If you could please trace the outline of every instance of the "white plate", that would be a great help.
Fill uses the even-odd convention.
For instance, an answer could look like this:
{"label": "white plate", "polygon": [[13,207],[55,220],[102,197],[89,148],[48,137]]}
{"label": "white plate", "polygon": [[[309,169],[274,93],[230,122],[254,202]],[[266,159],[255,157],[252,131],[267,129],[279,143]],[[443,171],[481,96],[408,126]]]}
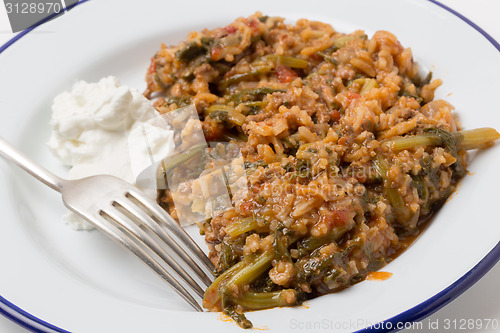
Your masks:
{"label": "white plate", "polygon": [[[146,86],[143,79],[150,58],[163,42],[172,45],[183,39],[189,31],[226,25],[239,16],[247,16],[258,10],[269,15],[279,15],[292,21],[302,17],[331,23],[338,31],[364,30],[370,34],[377,30],[388,30],[396,34],[403,45],[412,47],[415,59],[445,82],[436,95],[453,103],[465,128],[488,126],[500,129],[500,115],[495,109],[500,83],[490,78],[500,77],[500,46],[471,23],[431,2],[419,0],[370,0],[307,2],[297,0],[279,1],[186,1],[180,2],[99,0],[83,3],[67,14],[32,31],[0,50],[0,108],[2,115],[0,134],[44,165],[62,175],[66,172],[48,152],[44,144],[49,135],[50,104],[53,97],[77,80],[94,81],[111,74],[118,76],[125,84],[142,89]],[[0,197],[3,229],[0,235],[0,310],[36,331],[109,332],[154,332],[168,329],[172,330],[241,331],[234,323],[223,321],[217,313],[195,313],[167,286],[137,260],[97,232],[74,232],[60,221],[64,210],[57,194],[6,163],[0,162]],[[305,307],[275,309],[247,313],[256,327],[277,331],[303,330],[310,331],[328,330],[343,331],[389,329],[408,320],[419,320],[446,304],[479,279],[500,257],[500,228],[496,211],[497,166],[500,162],[499,145],[474,156],[470,166],[471,175],[464,179],[451,200],[443,207],[423,234],[408,250],[383,270],[394,273],[387,281],[365,281],[342,292],[314,299]]]}

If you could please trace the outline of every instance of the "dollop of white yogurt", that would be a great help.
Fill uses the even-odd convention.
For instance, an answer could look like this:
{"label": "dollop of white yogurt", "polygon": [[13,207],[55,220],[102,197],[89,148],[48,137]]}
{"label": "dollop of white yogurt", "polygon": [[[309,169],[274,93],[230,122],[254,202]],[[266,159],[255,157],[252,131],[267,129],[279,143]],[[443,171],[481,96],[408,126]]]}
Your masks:
{"label": "dollop of white yogurt", "polygon": [[[52,131],[48,146],[55,156],[59,158],[61,162],[70,167],[67,178],[72,179],[81,178],[98,174],[107,174],[121,178],[131,183],[135,183],[137,175],[154,162],[167,156],[174,146],[172,131],[156,126],[152,126],[159,115],[148,100],[137,90],[122,85],[116,77],[110,76],[101,79],[98,83],[89,83],[82,81],[75,83],[71,91],[62,93],[55,97],[52,107],[52,115],[50,123]],[[74,215],[68,215],[65,219],[71,226],[77,229],[88,229],[90,225]]]}

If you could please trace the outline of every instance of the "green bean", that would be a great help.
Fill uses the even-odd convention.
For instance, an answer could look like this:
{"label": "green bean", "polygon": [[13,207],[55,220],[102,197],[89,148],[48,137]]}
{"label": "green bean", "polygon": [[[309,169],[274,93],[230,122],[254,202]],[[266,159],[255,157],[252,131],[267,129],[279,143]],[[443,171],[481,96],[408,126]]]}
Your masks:
{"label": "green bean", "polygon": [[228,120],[229,122],[239,126],[242,126],[244,123],[246,119],[245,115],[235,110],[232,110],[228,111]]}
{"label": "green bean", "polygon": [[295,296],[296,291],[292,289],[284,289],[284,290],[268,292],[256,292],[246,291],[241,294],[236,298],[232,299],[235,303],[242,306],[248,310],[256,310],[268,308],[277,307],[289,306],[295,304],[295,302],[291,304],[288,301],[284,293],[288,293],[292,292]]}
{"label": "green bean", "polygon": [[328,234],[322,237],[316,237],[312,236],[302,239],[297,245],[297,249],[299,252],[299,256],[305,255],[326,244],[338,241],[345,233],[351,229],[355,225],[344,226],[336,227],[329,231]]}
{"label": "green bean", "polygon": [[383,160],[381,156],[377,155],[373,160],[373,165],[375,170],[379,177],[383,179],[385,182],[387,179],[387,175],[388,167],[387,163]]}
{"label": "green bean", "polygon": [[339,252],[334,252],[328,255],[322,257],[321,253],[319,249],[315,250],[309,257],[303,257],[297,261],[296,266],[298,269],[298,281],[305,282],[311,284],[317,278],[323,275],[334,266],[345,265],[349,261],[348,258],[354,250],[361,247],[360,243],[355,243],[350,245],[345,249]]}
{"label": "green bean", "polygon": [[429,71],[425,78],[422,81],[420,86],[422,87],[423,86],[428,84],[432,81],[433,73],[430,71]]}
{"label": "green bean", "polygon": [[207,54],[210,49],[211,44],[213,43],[214,39],[209,37],[204,37],[200,40],[200,44],[196,41],[191,42],[185,45],[182,49],[178,50],[175,54],[176,59],[180,61],[189,62],[195,59],[200,56]]}
{"label": "green bean", "polygon": [[341,275],[344,270],[343,270],[339,267],[335,267],[330,270],[326,272],[322,280],[322,281],[330,290],[342,287],[347,283],[346,278]]}
{"label": "green bean", "polygon": [[[175,103],[177,106],[178,107],[182,107],[187,106],[191,104],[191,100],[189,97],[183,96],[185,97],[170,96],[168,97],[166,97],[165,100],[166,105],[170,105]],[[166,89],[166,87],[162,87],[165,89]]]}
{"label": "green bean", "polygon": [[220,39],[220,42],[222,46],[227,47],[235,46],[241,43],[242,37],[243,36],[236,34],[232,34],[234,35],[229,35]]}
{"label": "green bean", "polygon": [[217,290],[222,282],[232,276],[237,272],[241,270],[245,265],[245,261],[241,261],[236,264],[232,266],[215,279],[213,283],[209,286],[205,292],[205,294],[206,294],[214,290]]}
{"label": "green bean", "polygon": [[379,86],[379,85],[375,79],[365,79],[362,88],[361,86],[360,94],[362,95],[367,92],[374,88],[378,88]]}
{"label": "green bean", "polygon": [[249,218],[244,218],[232,224],[225,228],[226,234],[227,234],[232,238],[234,238],[249,231],[253,230],[257,228],[258,224],[256,219],[252,217],[247,217]]}
{"label": "green bean", "polygon": [[192,42],[190,43],[189,43],[183,48],[177,51],[175,54],[176,59],[180,61],[188,62],[203,54],[207,51],[205,47],[201,45],[196,42]]}
{"label": "green bean", "polygon": [[161,79],[159,75],[156,72],[154,76],[156,83],[164,90],[168,89],[169,85],[170,84],[165,84]]}
{"label": "green bean", "polygon": [[222,299],[222,308],[224,313],[229,316],[241,327],[245,329],[253,328],[253,324],[248,320],[244,314],[239,312],[236,307],[236,306],[230,299],[226,294]]}
{"label": "green bean", "polygon": [[486,147],[491,144],[496,140],[500,139],[500,134],[495,129],[491,128],[476,128],[478,129],[467,130],[456,132],[451,132],[456,137],[458,142],[458,146],[462,149],[466,150],[482,148]]}
{"label": "green bean", "polygon": [[394,210],[397,220],[402,223],[406,223],[410,218],[410,212],[400,194],[399,194],[397,189],[390,186],[390,181],[388,178],[387,174],[389,167],[386,161],[378,154],[373,160],[373,165],[375,170],[378,174],[384,181],[384,188],[386,192],[388,198]]}
{"label": "green bean", "polygon": [[[221,244],[221,250],[219,254],[218,262],[214,272],[216,276],[220,275],[221,273],[226,271],[236,263],[237,263],[240,258],[238,254],[235,251],[235,244],[228,243],[224,240]],[[242,247],[244,243],[244,239],[240,241]]]}
{"label": "green bean", "polygon": [[457,161],[452,165],[455,177],[462,177],[467,173],[462,164],[458,155],[459,150],[466,150],[480,148],[484,148],[500,138],[500,134],[493,128],[482,128],[464,131],[453,132],[449,132],[441,128],[429,128],[422,134],[394,139],[384,142],[383,145],[394,151],[409,149],[419,146],[424,146],[428,145],[435,146],[442,146],[446,148]]}
{"label": "green bean", "polygon": [[352,40],[356,39],[356,36],[348,35],[344,36],[342,36],[336,39],[335,38],[334,45],[337,49],[338,48],[344,47],[347,43],[348,42]]}
{"label": "green bean", "polygon": [[330,267],[336,263],[335,259],[338,255],[337,253],[333,253],[323,258],[314,257],[310,258],[306,261],[300,261],[297,263],[299,267],[298,280],[302,282],[308,283],[312,283],[315,278],[325,273]]}
{"label": "green bean", "polygon": [[402,150],[409,149],[421,146],[425,146],[429,145],[436,146],[441,144],[440,138],[435,135],[431,134],[418,134],[420,135],[409,136],[393,139],[383,142],[382,146],[386,147],[394,151],[398,151]]}
{"label": "green bean", "polygon": [[252,101],[248,102],[243,102],[243,104],[251,108],[253,107],[256,108],[261,108],[268,104],[267,103],[263,101]]}
{"label": "green bean", "polygon": [[243,142],[244,142],[248,141],[248,137],[243,133],[239,131],[235,132],[237,133],[232,133],[228,131],[229,132],[225,132],[222,136],[222,138],[228,141]]}
{"label": "green bean", "polygon": [[261,166],[265,168],[265,167],[269,166],[267,165],[269,164],[262,160],[258,160],[253,162],[247,161],[245,161],[244,164],[245,169],[249,169],[261,167]]}
{"label": "green bean", "polygon": [[292,68],[307,68],[308,64],[306,60],[290,56],[276,55],[268,55],[264,57],[266,58],[277,63],[277,64],[281,64]]}
{"label": "green bean", "polygon": [[308,178],[310,175],[311,177],[311,166],[309,160],[299,159],[296,162],[296,173],[295,171],[296,177],[303,178]]}
{"label": "green bean", "polygon": [[233,286],[240,286],[246,283],[250,283],[258,277],[268,269],[271,265],[271,261],[274,259],[275,255],[274,253],[270,251],[262,254],[253,261],[248,264],[246,264],[244,268],[239,271],[227,282],[227,287],[230,291]]}
{"label": "green bean", "polygon": [[402,223],[409,221],[410,217],[410,213],[404,202],[403,198],[399,194],[397,190],[397,189],[392,188],[388,187],[386,189],[389,200],[395,212],[396,217],[399,222]]}
{"label": "green bean", "polygon": [[452,155],[456,160],[456,161],[452,166],[454,172],[454,176],[461,178],[466,175],[466,170],[463,166],[459,158],[458,153],[459,148],[458,147],[458,141],[456,137],[451,133],[441,128],[430,128],[425,130],[424,132],[436,135],[441,141],[441,145],[445,147]]}
{"label": "green bean", "polygon": [[433,75],[431,71],[425,76],[427,77],[423,78],[419,75],[417,74],[413,79],[412,77],[412,82],[419,88],[423,87],[423,86],[428,84],[431,82],[432,78]]}
{"label": "green bean", "polygon": [[270,72],[273,70],[275,65],[266,62],[271,61],[281,64],[294,68],[305,68],[308,66],[308,62],[305,60],[288,56],[268,55],[258,59],[251,65],[251,70],[245,73],[235,74],[229,77],[222,80],[220,84],[220,88],[224,90],[228,88],[232,84],[240,82],[244,80],[251,79]]}
{"label": "green bean", "polygon": [[272,66],[268,65],[264,65],[256,67],[255,67],[251,70],[247,72],[239,74],[235,74],[231,76],[220,81],[220,88],[224,90],[228,88],[231,85],[235,83],[242,82],[240,81],[251,79],[260,76],[260,75],[269,73],[273,68]]}
{"label": "green bean", "polygon": [[214,111],[208,114],[208,118],[213,119],[215,122],[222,123],[226,122],[228,119],[228,113],[227,111],[217,110],[218,111]]}
{"label": "green bean", "polygon": [[[318,52],[316,53],[324,58],[324,60],[325,60],[336,66],[338,65],[338,61],[332,56],[327,53],[328,50],[325,50],[325,52]],[[334,48],[333,52],[334,51],[338,49],[339,48]]]}
{"label": "green bean", "polygon": [[[453,132],[451,133],[457,141],[457,145],[459,149],[467,150],[481,148],[487,146],[500,138],[500,134],[493,128],[480,128],[476,129]],[[444,145],[440,136],[434,133],[425,133],[417,135],[402,137],[383,142],[382,145],[394,151],[397,151],[414,148],[420,146],[437,146]]]}
{"label": "green bean", "polygon": [[[252,327],[251,322],[242,314],[236,311],[234,304],[239,299],[232,294],[235,287],[237,288],[246,283],[250,283],[262,274],[271,266],[271,262],[274,257],[274,253],[270,252],[265,252],[258,257],[253,262],[247,263],[244,259],[227,271],[232,271],[223,278],[221,280],[222,274],[212,285],[218,282],[217,295],[219,298],[214,299],[217,303],[220,298],[223,311],[237,322],[241,327],[246,328]],[[232,270],[238,264],[238,269]],[[205,294],[205,301],[207,298],[207,294]],[[227,281],[227,283],[222,283],[223,281]],[[213,295],[213,288],[211,295]]]}
{"label": "green bean", "polygon": [[219,288],[221,287],[222,282],[223,282],[231,277],[245,266],[245,261],[241,261],[231,267],[223,273],[216,278],[212,283],[206,290],[204,294],[204,307],[208,309],[213,309],[216,305],[221,300],[221,296],[219,292]]}
{"label": "green bean", "polygon": [[259,87],[261,88],[248,89],[244,89],[237,93],[232,95],[229,97],[229,101],[234,101],[235,103],[239,103],[243,102],[243,98],[246,96],[256,97],[260,95],[266,95],[271,94],[275,92],[286,92],[285,90],[272,88],[270,87]]}
{"label": "green bean", "polygon": [[267,23],[266,22],[269,18],[269,16],[267,15],[265,15],[260,17],[259,16],[258,20],[263,23]]}
{"label": "green bean", "polygon": [[288,249],[288,244],[289,244],[287,236],[283,234],[283,229],[284,229],[282,224],[281,224],[275,229],[273,246],[275,254],[275,259],[278,260],[286,260],[291,261],[291,257],[290,253]]}
{"label": "green bean", "polygon": [[246,118],[244,115],[237,111],[232,107],[227,105],[221,104],[214,104],[205,109],[205,115],[219,122],[225,122],[227,121],[236,125],[241,126],[244,122]]}
{"label": "green bean", "polygon": [[172,156],[163,161],[162,168],[163,166],[163,172],[166,173],[185,162],[198,155],[202,153],[205,148],[207,147],[206,144],[197,145],[192,147],[181,153]]}
{"label": "green bean", "polygon": [[206,116],[207,116],[212,113],[218,111],[222,111],[227,112],[234,109],[233,107],[223,104],[213,104],[205,109],[204,114]]}
{"label": "green bean", "polygon": [[425,177],[421,175],[413,176],[412,174],[412,187],[416,188],[417,190],[418,196],[421,201],[422,201],[421,206],[422,207],[421,211],[427,211],[430,201],[429,199],[430,197],[429,189],[425,181]]}
{"label": "green bean", "polygon": [[358,83],[361,87],[359,93],[360,94],[362,95],[367,92],[373,88],[377,88],[380,86],[379,85],[375,79],[367,78],[359,78],[350,82],[347,87],[349,88],[351,86],[355,83]]}

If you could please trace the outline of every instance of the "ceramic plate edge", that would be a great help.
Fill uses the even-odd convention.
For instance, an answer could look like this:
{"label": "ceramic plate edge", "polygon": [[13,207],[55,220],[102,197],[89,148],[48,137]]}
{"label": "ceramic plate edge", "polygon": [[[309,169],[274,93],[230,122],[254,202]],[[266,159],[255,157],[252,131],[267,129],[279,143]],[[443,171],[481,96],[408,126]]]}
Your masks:
{"label": "ceramic plate edge", "polygon": [[[475,266],[469,271],[455,282],[437,294],[425,301],[395,316],[384,321],[384,325],[378,323],[364,329],[356,331],[356,333],[367,332],[384,332],[397,331],[398,323],[419,321],[434,313],[456,298],[478,281],[483,276],[500,260],[500,241],[496,246]],[[20,325],[34,332],[48,333],[57,332],[68,332],[28,313],[4,298],[0,294],[0,313]],[[456,16],[476,30],[482,35],[500,52],[500,44],[491,36],[479,26],[461,14],[445,5],[435,0],[426,0]],[[50,20],[58,15],[54,14],[33,25],[27,29],[22,31],[0,47],[0,54],[24,36],[37,27]],[[80,0],[80,1],[66,8],[67,11],[90,0]]]}

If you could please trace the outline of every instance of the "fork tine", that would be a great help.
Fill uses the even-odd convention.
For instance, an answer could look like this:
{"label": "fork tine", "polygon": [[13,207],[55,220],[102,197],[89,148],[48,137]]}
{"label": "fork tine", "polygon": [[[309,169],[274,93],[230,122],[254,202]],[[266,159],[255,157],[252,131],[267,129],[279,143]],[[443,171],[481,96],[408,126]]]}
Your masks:
{"label": "fork tine", "polygon": [[196,310],[202,312],[204,311],[191,294],[161,265],[149,254],[144,249],[131,239],[129,235],[115,226],[102,216],[97,215],[90,217],[86,216],[75,210],[70,207],[76,213],[85,218],[95,226],[102,232],[116,242],[128,249],[142,261],[146,264],[166,282],[172,286],[174,290]]}
{"label": "fork tine", "polygon": [[142,229],[133,221],[131,220],[113,206],[109,206],[106,210],[102,210],[101,213],[103,213],[116,222],[138,241],[147,247],[159,257],[177,273],[202,299],[203,297],[204,291],[197,283],[177,262]]}
{"label": "fork tine", "polygon": [[194,241],[190,236],[175,220],[153,201],[134,189],[128,190],[128,194],[148,209],[158,220],[158,221],[164,225],[181,240],[204,265],[210,272],[213,272],[215,267],[207,256]]}
{"label": "fork tine", "polygon": [[199,266],[186,252],[183,248],[179,246],[166,231],[141,208],[135,204],[129,199],[123,197],[123,199],[115,199],[116,203],[137,219],[144,223],[147,228],[168,245],[182,260],[188,264],[190,268],[194,271],[206,286],[210,286],[212,282],[211,280]]}

